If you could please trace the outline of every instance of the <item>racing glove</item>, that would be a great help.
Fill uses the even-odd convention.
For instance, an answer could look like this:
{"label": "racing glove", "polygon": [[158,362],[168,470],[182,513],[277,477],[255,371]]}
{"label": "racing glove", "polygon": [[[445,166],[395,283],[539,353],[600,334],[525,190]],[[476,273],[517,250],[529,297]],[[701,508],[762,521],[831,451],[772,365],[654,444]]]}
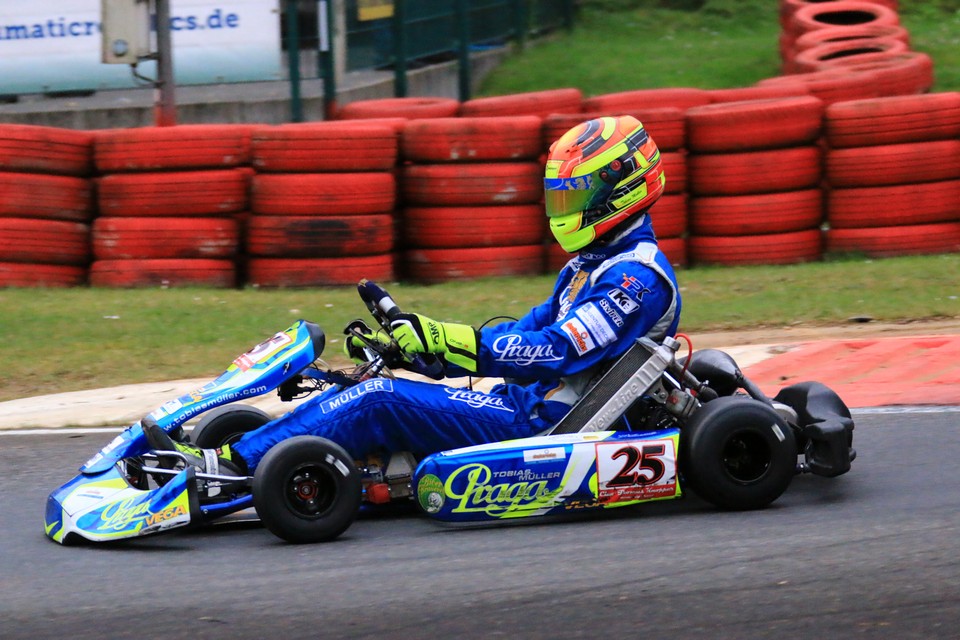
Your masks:
{"label": "racing glove", "polygon": [[[347,336],[344,344],[344,352],[347,357],[351,359],[354,363],[361,364],[370,360],[364,351],[370,347],[364,340],[370,343],[378,343],[385,346],[391,343],[391,337],[381,330],[375,332],[360,320],[352,321],[345,329],[344,332]],[[352,330],[354,330],[362,336],[362,338],[357,336]]]}
{"label": "racing glove", "polygon": [[456,365],[467,371],[476,373],[478,361],[477,352],[478,339],[476,330],[468,325],[439,322],[418,314],[401,313],[391,323],[392,335],[404,352],[433,354],[442,356],[446,362]]}

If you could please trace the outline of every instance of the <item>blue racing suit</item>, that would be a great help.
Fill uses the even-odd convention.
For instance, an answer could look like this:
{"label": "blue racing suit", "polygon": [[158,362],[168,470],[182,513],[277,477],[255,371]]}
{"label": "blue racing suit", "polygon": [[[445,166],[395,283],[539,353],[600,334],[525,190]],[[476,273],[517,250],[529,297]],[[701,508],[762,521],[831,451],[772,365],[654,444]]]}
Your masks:
{"label": "blue racing suit", "polygon": [[[332,389],[310,399],[291,412],[247,434],[231,447],[253,471],[267,450],[279,442],[298,435],[322,436],[339,444],[357,460],[378,452],[409,451],[419,458],[435,452],[465,446],[536,435],[559,421],[598,375],[629,348],[638,337],[646,336],[658,341],[676,332],[681,305],[677,281],[667,258],[658,250],[649,215],[644,215],[629,230],[605,246],[586,248],[560,271],[552,296],[520,319],[485,328],[478,332],[478,375],[504,378],[506,382],[485,393],[422,381],[376,378],[346,389]],[[447,363],[447,376],[464,376],[469,372]]]}

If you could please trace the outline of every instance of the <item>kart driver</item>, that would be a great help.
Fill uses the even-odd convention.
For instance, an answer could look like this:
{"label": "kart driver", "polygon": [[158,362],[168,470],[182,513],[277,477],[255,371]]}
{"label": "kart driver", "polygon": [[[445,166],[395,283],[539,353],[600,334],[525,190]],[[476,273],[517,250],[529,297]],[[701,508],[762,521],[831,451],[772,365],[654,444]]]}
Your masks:
{"label": "kart driver", "polygon": [[[639,121],[631,116],[597,118],[575,126],[551,146],[544,175],[545,205],[551,231],[564,250],[576,254],[560,271],[552,296],[522,318],[477,330],[470,326],[437,321],[416,313],[404,313],[392,322],[392,335],[406,354],[432,354],[442,361],[448,377],[471,375],[500,377],[510,380],[486,393],[415,380],[374,378],[336,393],[323,393],[215,452],[176,442],[154,423],[143,425],[152,447],[159,450],[180,450],[202,471],[252,473],[270,447],[297,435],[319,435],[340,445],[356,460],[378,452],[409,451],[419,458],[442,450],[536,435],[558,422],[597,377],[642,335],[659,342],[676,332],[681,306],[677,282],[669,261],[658,248],[649,211],[664,191],[663,163],[657,145]],[[346,342],[347,354],[357,359],[365,346],[352,335]]]}

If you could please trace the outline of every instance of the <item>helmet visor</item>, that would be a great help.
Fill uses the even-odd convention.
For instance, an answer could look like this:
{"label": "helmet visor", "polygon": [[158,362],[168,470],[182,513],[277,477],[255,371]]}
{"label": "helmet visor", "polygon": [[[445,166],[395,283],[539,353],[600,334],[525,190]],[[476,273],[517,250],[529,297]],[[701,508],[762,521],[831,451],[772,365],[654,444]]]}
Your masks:
{"label": "helmet visor", "polygon": [[599,170],[583,176],[567,178],[544,178],[545,202],[545,208],[548,217],[562,216],[587,211],[605,202],[613,187],[600,179]]}

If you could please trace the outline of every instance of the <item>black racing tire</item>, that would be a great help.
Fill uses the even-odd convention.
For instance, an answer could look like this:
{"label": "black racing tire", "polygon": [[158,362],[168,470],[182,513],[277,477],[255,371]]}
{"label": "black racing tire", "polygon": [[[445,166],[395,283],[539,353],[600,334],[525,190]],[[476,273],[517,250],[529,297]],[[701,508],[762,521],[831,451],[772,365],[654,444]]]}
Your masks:
{"label": "black racing tire", "polygon": [[253,495],[256,512],[267,529],[285,541],[299,544],[331,541],[343,533],[358,515],[361,499],[361,481],[359,472],[349,455],[338,445],[326,439],[313,436],[298,436],[279,443],[269,450],[255,470],[253,485]]}
{"label": "black racing tire", "polygon": [[236,442],[245,434],[254,430],[272,420],[271,416],[259,408],[247,405],[231,405],[216,408],[204,415],[193,430],[191,440],[198,447],[208,449],[214,449]]}
{"label": "black racing tire", "polygon": [[793,431],[773,409],[762,402],[741,396],[719,397],[704,405],[681,431],[680,470],[689,486],[700,497],[721,509],[734,510],[750,510],[765,507],[778,498],[787,488],[796,473],[797,449]]}

